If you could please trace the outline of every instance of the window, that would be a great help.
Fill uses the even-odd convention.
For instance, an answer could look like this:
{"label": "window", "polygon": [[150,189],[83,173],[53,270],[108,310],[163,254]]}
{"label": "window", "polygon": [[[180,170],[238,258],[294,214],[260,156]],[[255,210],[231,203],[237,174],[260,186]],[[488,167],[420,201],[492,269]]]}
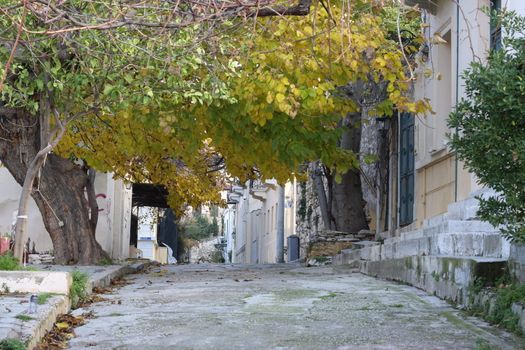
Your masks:
{"label": "window", "polygon": [[[499,50],[502,48],[501,25],[500,21],[495,22],[491,17],[490,34],[490,50]],[[501,0],[492,0],[490,5],[491,15],[501,10]]]}

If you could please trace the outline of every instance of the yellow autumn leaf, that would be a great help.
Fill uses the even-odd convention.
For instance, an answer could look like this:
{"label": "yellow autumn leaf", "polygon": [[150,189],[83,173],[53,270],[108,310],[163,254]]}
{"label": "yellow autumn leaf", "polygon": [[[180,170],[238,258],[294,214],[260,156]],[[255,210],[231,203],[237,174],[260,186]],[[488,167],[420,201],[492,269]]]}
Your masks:
{"label": "yellow autumn leaf", "polygon": [[70,327],[70,325],[66,322],[58,322],[60,323],[56,323],[55,326],[59,329],[66,329]]}
{"label": "yellow autumn leaf", "polygon": [[273,102],[274,98],[272,93],[270,92],[268,92],[266,98],[267,103],[270,104]]}

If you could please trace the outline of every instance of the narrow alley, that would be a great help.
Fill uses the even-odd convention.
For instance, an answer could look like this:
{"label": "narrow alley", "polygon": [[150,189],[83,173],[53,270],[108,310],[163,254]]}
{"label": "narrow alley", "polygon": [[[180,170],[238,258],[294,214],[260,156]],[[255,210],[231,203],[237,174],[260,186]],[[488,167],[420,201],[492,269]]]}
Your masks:
{"label": "narrow alley", "polygon": [[77,336],[70,341],[70,349],[251,349],[516,349],[524,347],[517,338],[472,317],[467,317],[444,302],[412,287],[371,278],[347,269],[340,270],[329,267],[306,268],[294,265],[219,265],[200,264],[156,267],[145,273],[127,276],[130,283],[110,294],[103,295],[109,300],[93,304],[86,310],[77,310],[76,314],[93,311],[94,317],[75,330]]}

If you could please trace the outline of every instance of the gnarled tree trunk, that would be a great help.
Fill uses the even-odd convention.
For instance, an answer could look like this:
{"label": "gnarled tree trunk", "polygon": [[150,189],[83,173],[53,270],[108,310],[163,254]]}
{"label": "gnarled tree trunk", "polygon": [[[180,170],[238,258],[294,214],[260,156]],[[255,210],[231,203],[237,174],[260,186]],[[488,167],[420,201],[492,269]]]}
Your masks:
{"label": "gnarled tree trunk", "polygon": [[[86,191],[93,191],[86,168],[76,164],[69,160],[50,153],[33,184],[31,195],[40,210],[45,226],[50,235],[54,248],[55,262],[59,264],[93,264],[108,256],[96,241],[95,236],[95,224],[90,216],[90,204],[86,196]],[[28,167],[41,148],[40,120],[23,111],[11,111],[7,113],[0,113],[0,160],[13,176],[18,183],[22,185],[25,179]]]}
{"label": "gnarled tree trunk", "polygon": [[[318,197],[321,214],[325,229],[333,230],[351,233],[357,233],[364,229],[368,229],[368,224],[365,209],[366,203],[363,198],[360,169],[352,168],[342,175],[340,182],[335,181],[336,174],[332,172],[318,161],[310,164],[309,170],[314,184],[314,188]],[[361,114],[358,112],[347,115],[341,126],[344,130],[338,146],[343,149],[351,151],[358,156],[360,152],[361,128]]]}
{"label": "gnarled tree trunk", "polygon": [[[363,229],[367,229],[368,225],[364,209],[366,204],[363,198],[361,182],[361,177],[359,169],[352,168],[343,175],[340,184],[333,180],[332,199],[332,212],[335,222],[336,230],[346,232],[356,233]],[[358,111],[357,113],[348,114],[344,122],[345,130],[341,138],[340,147],[346,150],[350,150],[356,154],[360,153],[361,125],[361,115]]]}

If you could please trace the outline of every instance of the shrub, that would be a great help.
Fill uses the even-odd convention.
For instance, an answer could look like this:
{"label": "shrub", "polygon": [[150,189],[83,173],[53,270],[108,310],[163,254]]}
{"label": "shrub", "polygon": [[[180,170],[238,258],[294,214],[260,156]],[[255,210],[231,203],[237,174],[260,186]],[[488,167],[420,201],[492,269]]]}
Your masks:
{"label": "shrub", "polygon": [[0,255],[0,270],[7,271],[21,270],[21,266],[19,265],[19,261],[13,256],[11,252],[2,255]]}
{"label": "shrub", "polygon": [[0,340],[0,350],[25,350],[26,346],[19,340],[15,339],[2,339],[4,340]]}
{"label": "shrub", "polygon": [[72,284],[70,290],[70,298],[74,307],[81,300],[85,299],[88,293],[87,288],[88,274],[78,271],[72,271]]}
{"label": "shrub", "polygon": [[497,194],[489,198],[480,198],[480,209],[477,216],[500,228],[504,236],[515,242],[525,243],[525,103],[524,97],[525,92],[525,18],[511,12],[499,15],[499,20],[506,33],[502,49],[491,53],[486,62],[474,62],[464,74],[466,98],[458,104],[455,112],[450,115],[449,127],[457,131],[451,136],[450,145],[460,159],[464,161],[467,169],[476,174],[480,183],[494,189]]}

